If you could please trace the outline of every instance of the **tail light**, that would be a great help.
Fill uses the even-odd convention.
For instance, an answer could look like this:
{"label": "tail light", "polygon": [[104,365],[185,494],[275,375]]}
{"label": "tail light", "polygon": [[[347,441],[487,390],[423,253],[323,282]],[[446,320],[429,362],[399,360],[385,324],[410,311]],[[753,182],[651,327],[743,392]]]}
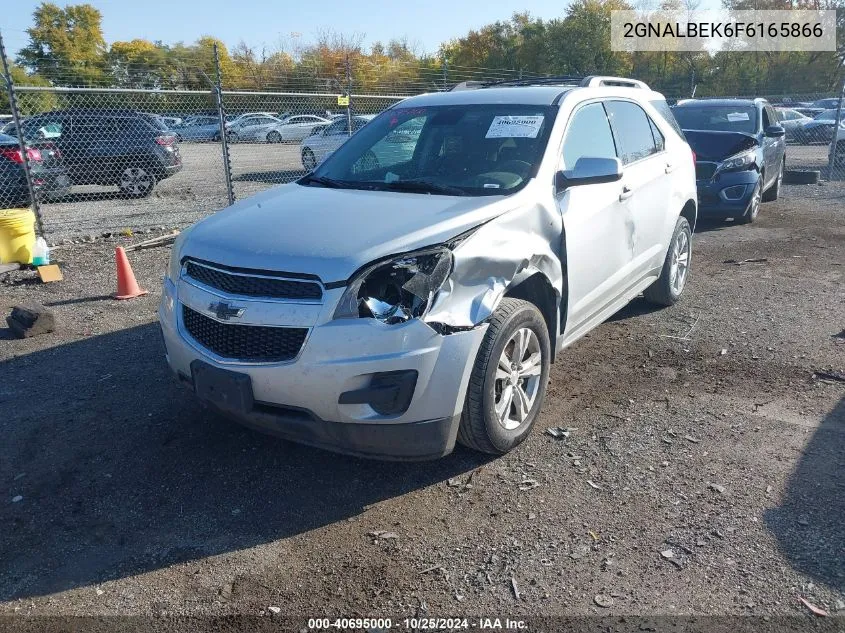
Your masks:
{"label": "tail light", "polygon": [[176,140],[175,136],[169,135],[156,136],[155,141],[156,143],[163,146],[170,146],[174,144]]}
{"label": "tail light", "polygon": [[[1,156],[18,164],[23,164],[24,161],[22,151],[18,148],[0,148],[0,156]],[[27,148],[27,157],[30,161],[37,162],[41,162],[42,158],[41,152],[35,148]]]}
{"label": "tail light", "polygon": [[691,149],[691,153],[693,164],[694,165],[695,165],[697,161],[697,157],[695,151]]}

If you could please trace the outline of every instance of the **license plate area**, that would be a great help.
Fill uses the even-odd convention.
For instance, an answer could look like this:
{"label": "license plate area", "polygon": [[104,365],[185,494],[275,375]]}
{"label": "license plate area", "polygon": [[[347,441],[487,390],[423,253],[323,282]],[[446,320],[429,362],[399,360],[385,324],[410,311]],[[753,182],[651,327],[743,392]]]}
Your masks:
{"label": "license plate area", "polygon": [[245,374],[215,367],[199,360],[191,362],[191,369],[195,393],[197,397],[222,410],[237,413],[247,413],[253,410],[254,400],[250,376]]}

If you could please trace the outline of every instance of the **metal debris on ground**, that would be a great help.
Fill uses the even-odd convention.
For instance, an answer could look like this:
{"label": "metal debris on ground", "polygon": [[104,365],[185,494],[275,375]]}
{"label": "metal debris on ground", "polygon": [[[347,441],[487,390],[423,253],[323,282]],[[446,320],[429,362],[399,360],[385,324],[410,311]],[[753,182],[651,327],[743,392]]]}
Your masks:
{"label": "metal debris on ground", "polygon": [[564,439],[568,438],[571,432],[578,429],[566,427],[551,427],[545,430],[545,434],[549,435],[557,439],[563,438]]}
{"label": "metal debris on ground", "polygon": [[685,439],[690,442],[693,443],[698,443],[702,440],[693,437],[689,435],[685,435],[684,438]]}
{"label": "metal debris on ground", "polygon": [[598,490],[602,490],[604,489],[601,485],[597,484],[591,480],[587,480],[587,483],[594,489]]}
{"label": "metal debris on ground", "polygon": [[597,606],[604,608],[608,608],[612,606],[614,601],[612,597],[605,594],[598,594],[594,597],[594,601]]}
{"label": "metal debris on ground", "polygon": [[813,373],[812,378],[823,382],[845,382],[845,374],[835,371],[817,371]]}
{"label": "metal debris on ground", "polygon": [[521,596],[516,579],[512,575],[511,579],[511,583],[514,596],[516,600],[520,600]]}
{"label": "metal debris on ground", "polygon": [[376,539],[390,540],[391,539],[398,539],[398,535],[392,532],[380,530],[376,530],[367,533],[367,535]]}
{"label": "metal debris on ground", "polygon": [[829,615],[827,611],[816,606],[804,598],[800,596],[799,600],[814,614],[821,617],[825,617]]}
{"label": "metal debris on ground", "polygon": [[271,614],[276,615],[280,613],[281,612],[281,608],[277,606],[269,606],[267,609]]}
{"label": "metal debris on ground", "polygon": [[719,484],[713,483],[709,483],[708,486],[710,489],[721,494],[722,494],[726,491],[725,486]]}
{"label": "metal debris on ground", "polygon": [[429,567],[420,571],[419,574],[422,575],[437,571],[444,571],[443,567],[439,565],[435,565],[430,567]]}
{"label": "metal debris on ground", "polygon": [[733,264],[739,266],[749,263],[763,263],[768,261],[768,258],[764,257],[759,258],[751,258],[742,260],[738,260],[732,259],[724,260],[723,263],[728,264]]}
{"label": "metal debris on ground", "polygon": [[535,488],[541,485],[536,480],[528,478],[524,478],[519,484],[519,489],[522,491],[527,491]]}

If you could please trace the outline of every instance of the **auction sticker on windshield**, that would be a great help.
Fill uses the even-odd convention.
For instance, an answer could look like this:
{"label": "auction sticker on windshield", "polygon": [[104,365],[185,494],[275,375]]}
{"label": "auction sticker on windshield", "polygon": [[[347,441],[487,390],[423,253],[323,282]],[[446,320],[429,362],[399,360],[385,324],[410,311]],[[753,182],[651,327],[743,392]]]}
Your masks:
{"label": "auction sticker on windshield", "polygon": [[520,116],[510,115],[508,116],[495,116],[486,134],[486,138],[536,138],[543,123],[544,116],[540,115]]}
{"label": "auction sticker on windshield", "polygon": [[747,121],[750,119],[749,114],[745,112],[737,112],[735,113],[728,113],[727,115],[728,121],[732,122]]}

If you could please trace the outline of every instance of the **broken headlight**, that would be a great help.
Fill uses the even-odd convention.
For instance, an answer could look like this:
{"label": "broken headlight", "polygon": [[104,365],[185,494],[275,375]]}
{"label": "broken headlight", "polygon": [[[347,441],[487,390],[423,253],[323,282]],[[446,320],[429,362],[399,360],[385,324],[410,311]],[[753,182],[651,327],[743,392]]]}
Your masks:
{"label": "broken headlight", "polygon": [[748,169],[756,163],[756,151],[752,149],[735,155],[728,158],[721,162],[718,167],[718,171],[735,171]]}
{"label": "broken headlight", "polygon": [[352,280],[340,300],[333,318],[373,318],[388,324],[398,324],[424,315],[435,295],[446,280],[452,269],[452,254],[447,248],[436,248],[406,254],[368,268]]}

